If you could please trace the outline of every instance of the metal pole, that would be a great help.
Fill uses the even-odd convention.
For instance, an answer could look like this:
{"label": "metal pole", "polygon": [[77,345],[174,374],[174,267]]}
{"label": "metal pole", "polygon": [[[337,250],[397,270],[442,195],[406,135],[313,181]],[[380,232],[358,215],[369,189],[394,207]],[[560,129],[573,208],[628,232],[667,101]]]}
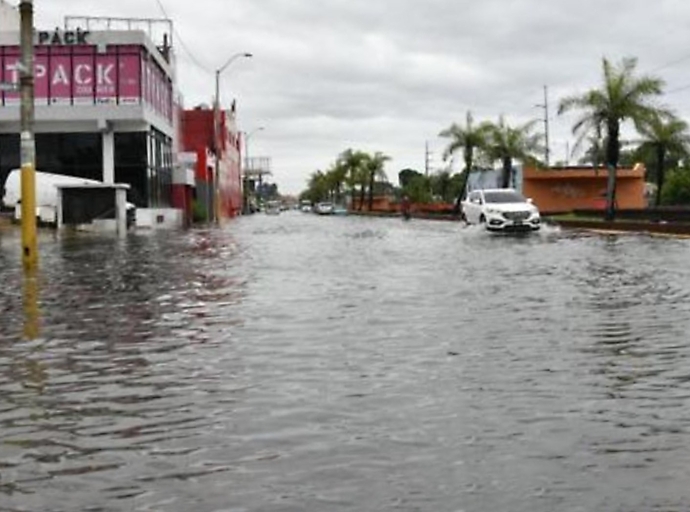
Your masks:
{"label": "metal pole", "polygon": [[20,141],[21,165],[21,209],[22,231],[22,256],[25,269],[35,269],[38,263],[36,223],[35,150],[34,127],[34,71],[33,67],[34,59],[33,34],[33,5],[32,0],[22,0],[19,6],[21,18],[20,31],[22,60],[20,74],[21,104]]}
{"label": "metal pole", "polygon": [[220,221],[219,216],[220,209],[218,204],[219,200],[219,190],[218,186],[219,170],[220,156],[219,158],[220,146],[219,126],[220,122],[220,102],[219,98],[220,90],[220,75],[221,71],[220,69],[216,71],[215,78],[215,92],[214,115],[214,136],[215,168],[213,182],[213,189],[214,219],[217,224]]}
{"label": "metal pole", "polygon": [[548,87],[544,84],[544,102],[545,116],[544,120],[545,128],[545,161],[547,170],[550,166],[550,159],[549,136],[549,122],[548,99]]}

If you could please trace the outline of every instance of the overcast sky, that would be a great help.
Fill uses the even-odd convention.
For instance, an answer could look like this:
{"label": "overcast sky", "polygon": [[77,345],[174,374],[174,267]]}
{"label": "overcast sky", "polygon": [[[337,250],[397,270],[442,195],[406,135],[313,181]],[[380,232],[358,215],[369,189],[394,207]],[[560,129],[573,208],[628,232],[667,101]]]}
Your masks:
{"label": "overcast sky", "polygon": [[[437,135],[454,121],[463,122],[469,108],[478,120],[496,120],[502,112],[512,124],[543,116],[543,85],[549,85],[552,161],[564,160],[573,117],[556,116],[557,100],[567,94],[581,92],[600,83],[602,55],[618,61],[623,56],[639,57],[639,71],[652,72],[666,80],[668,93],[662,100],[687,118],[690,113],[690,91],[690,87],[689,1],[681,0],[371,0],[159,0],[175,24],[180,88],[187,107],[211,102],[214,88],[213,71],[235,52],[252,52],[255,58],[237,60],[223,75],[221,97],[226,106],[236,97],[240,129],[248,131],[265,126],[250,139],[250,156],[272,156],[274,177],[282,192],[295,193],[303,189],[310,172],[330,166],[340,151],[349,148],[383,152],[392,158],[386,169],[391,180],[397,181],[397,171],[406,167],[424,170],[425,142],[429,142],[432,169],[443,166],[441,157],[446,141]],[[151,17],[163,15],[158,0],[34,0],[37,28],[61,26],[64,14]]]}

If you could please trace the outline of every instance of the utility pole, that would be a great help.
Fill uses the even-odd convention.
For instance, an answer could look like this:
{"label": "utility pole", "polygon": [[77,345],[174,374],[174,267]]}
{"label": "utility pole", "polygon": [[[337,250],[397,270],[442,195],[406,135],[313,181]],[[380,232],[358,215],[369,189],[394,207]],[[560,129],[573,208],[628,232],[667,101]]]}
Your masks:
{"label": "utility pole", "polygon": [[544,116],[543,123],[544,121],[545,139],[545,163],[547,170],[550,166],[550,158],[549,135],[549,119],[548,96],[548,86],[544,85],[544,104],[538,104],[535,106],[544,109]]}
{"label": "utility pole", "polygon": [[429,145],[428,141],[426,141],[425,146],[425,176],[427,177],[429,176],[430,166],[430,154]]}
{"label": "utility pole", "polygon": [[20,72],[21,112],[20,129],[21,182],[22,255],[24,269],[33,270],[38,266],[36,222],[35,149],[34,124],[34,58],[33,35],[33,0],[22,0],[19,6],[20,13],[21,67]]}

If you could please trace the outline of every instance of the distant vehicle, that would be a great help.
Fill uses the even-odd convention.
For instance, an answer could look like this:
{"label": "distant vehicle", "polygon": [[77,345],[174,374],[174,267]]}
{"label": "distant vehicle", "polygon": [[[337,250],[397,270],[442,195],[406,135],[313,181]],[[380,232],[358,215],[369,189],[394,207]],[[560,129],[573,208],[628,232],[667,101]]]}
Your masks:
{"label": "distant vehicle", "polygon": [[333,208],[333,214],[338,215],[346,215],[349,213],[348,212],[347,208],[343,205],[335,205]]}
{"label": "distant vehicle", "polygon": [[311,201],[307,200],[302,200],[300,203],[300,210],[303,212],[308,213],[312,212],[312,206]]}
{"label": "distant vehicle", "polygon": [[314,209],[315,213],[316,213],[320,215],[330,215],[334,213],[334,207],[332,203],[328,202],[321,202],[316,205]]}
{"label": "distant vehicle", "polygon": [[480,224],[490,231],[522,231],[526,232],[539,230],[541,225],[540,215],[536,206],[532,204],[531,200],[526,199],[519,193],[513,189],[488,189],[471,191],[466,198],[462,203],[462,209],[464,218],[468,224]]}
{"label": "distant vehicle", "polygon": [[[77,177],[56,174],[39,171],[35,171],[36,197],[36,210],[37,220],[43,224],[54,225],[57,221],[57,185],[86,185],[103,183],[99,181]],[[9,173],[4,186],[4,195],[2,199],[3,208],[14,209],[14,217],[16,221],[21,220],[21,169],[14,169]],[[128,202],[127,206],[128,225],[134,222],[136,206]]]}
{"label": "distant vehicle", "polygon": [[278,201],[267,201],[265,206],[264,209],[265,213],[269,215],[278,215],[280,214],[282,209],[281,207],[281,203]]}

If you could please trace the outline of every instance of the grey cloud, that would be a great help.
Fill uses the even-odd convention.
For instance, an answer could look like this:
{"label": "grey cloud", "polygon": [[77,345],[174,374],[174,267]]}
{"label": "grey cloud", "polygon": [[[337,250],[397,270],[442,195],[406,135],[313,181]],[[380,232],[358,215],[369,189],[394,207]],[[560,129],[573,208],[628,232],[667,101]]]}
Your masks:
{"label": "grey cloud", "polygon": [[[235,63],[223,76],[222,99],[237,98],[242,129],[265,125],[267,129],[253,141],[253,151],[272,155],[278,182],[285,190],[296,192],[303,186],[309,172],[329,165],[340,151],[350,146],[383,151],[394,158],[387,166],[391,177],[402,167],[422,167],[424,141],[430,139],[437,165],[445,141],[436,138],[439,131],[454,121],[463,121],[465,109],[472,109],[478,119],[496,119],[502,112],[514,123],[541,116],[542,85],[550,85],[554,154],[563,154],[573,116],[555,116],[558,98],[599,85],[601,57],[639,56],[641,71],[651,71],[681,57],[690,57],[685,41],[690,7],[686,0],[557,0],[196,0],[162,0],[180,35],[207,69],[214,69],[235,51],[251,51],[256,55],[251,61]],[[116,3],[64,0],[36,4],[41,22],[49,26],[60,23],[60,11],[119,16],[160,16],[156,0],[121,0]],[[196,67],[178,44],[181,88],[188,106],[211,101],[213,75]],[[686,62],[658,70],[670,89],[690,84]],[[667,95],[663,101],[683,114],[690,114],[690,88]]]}

